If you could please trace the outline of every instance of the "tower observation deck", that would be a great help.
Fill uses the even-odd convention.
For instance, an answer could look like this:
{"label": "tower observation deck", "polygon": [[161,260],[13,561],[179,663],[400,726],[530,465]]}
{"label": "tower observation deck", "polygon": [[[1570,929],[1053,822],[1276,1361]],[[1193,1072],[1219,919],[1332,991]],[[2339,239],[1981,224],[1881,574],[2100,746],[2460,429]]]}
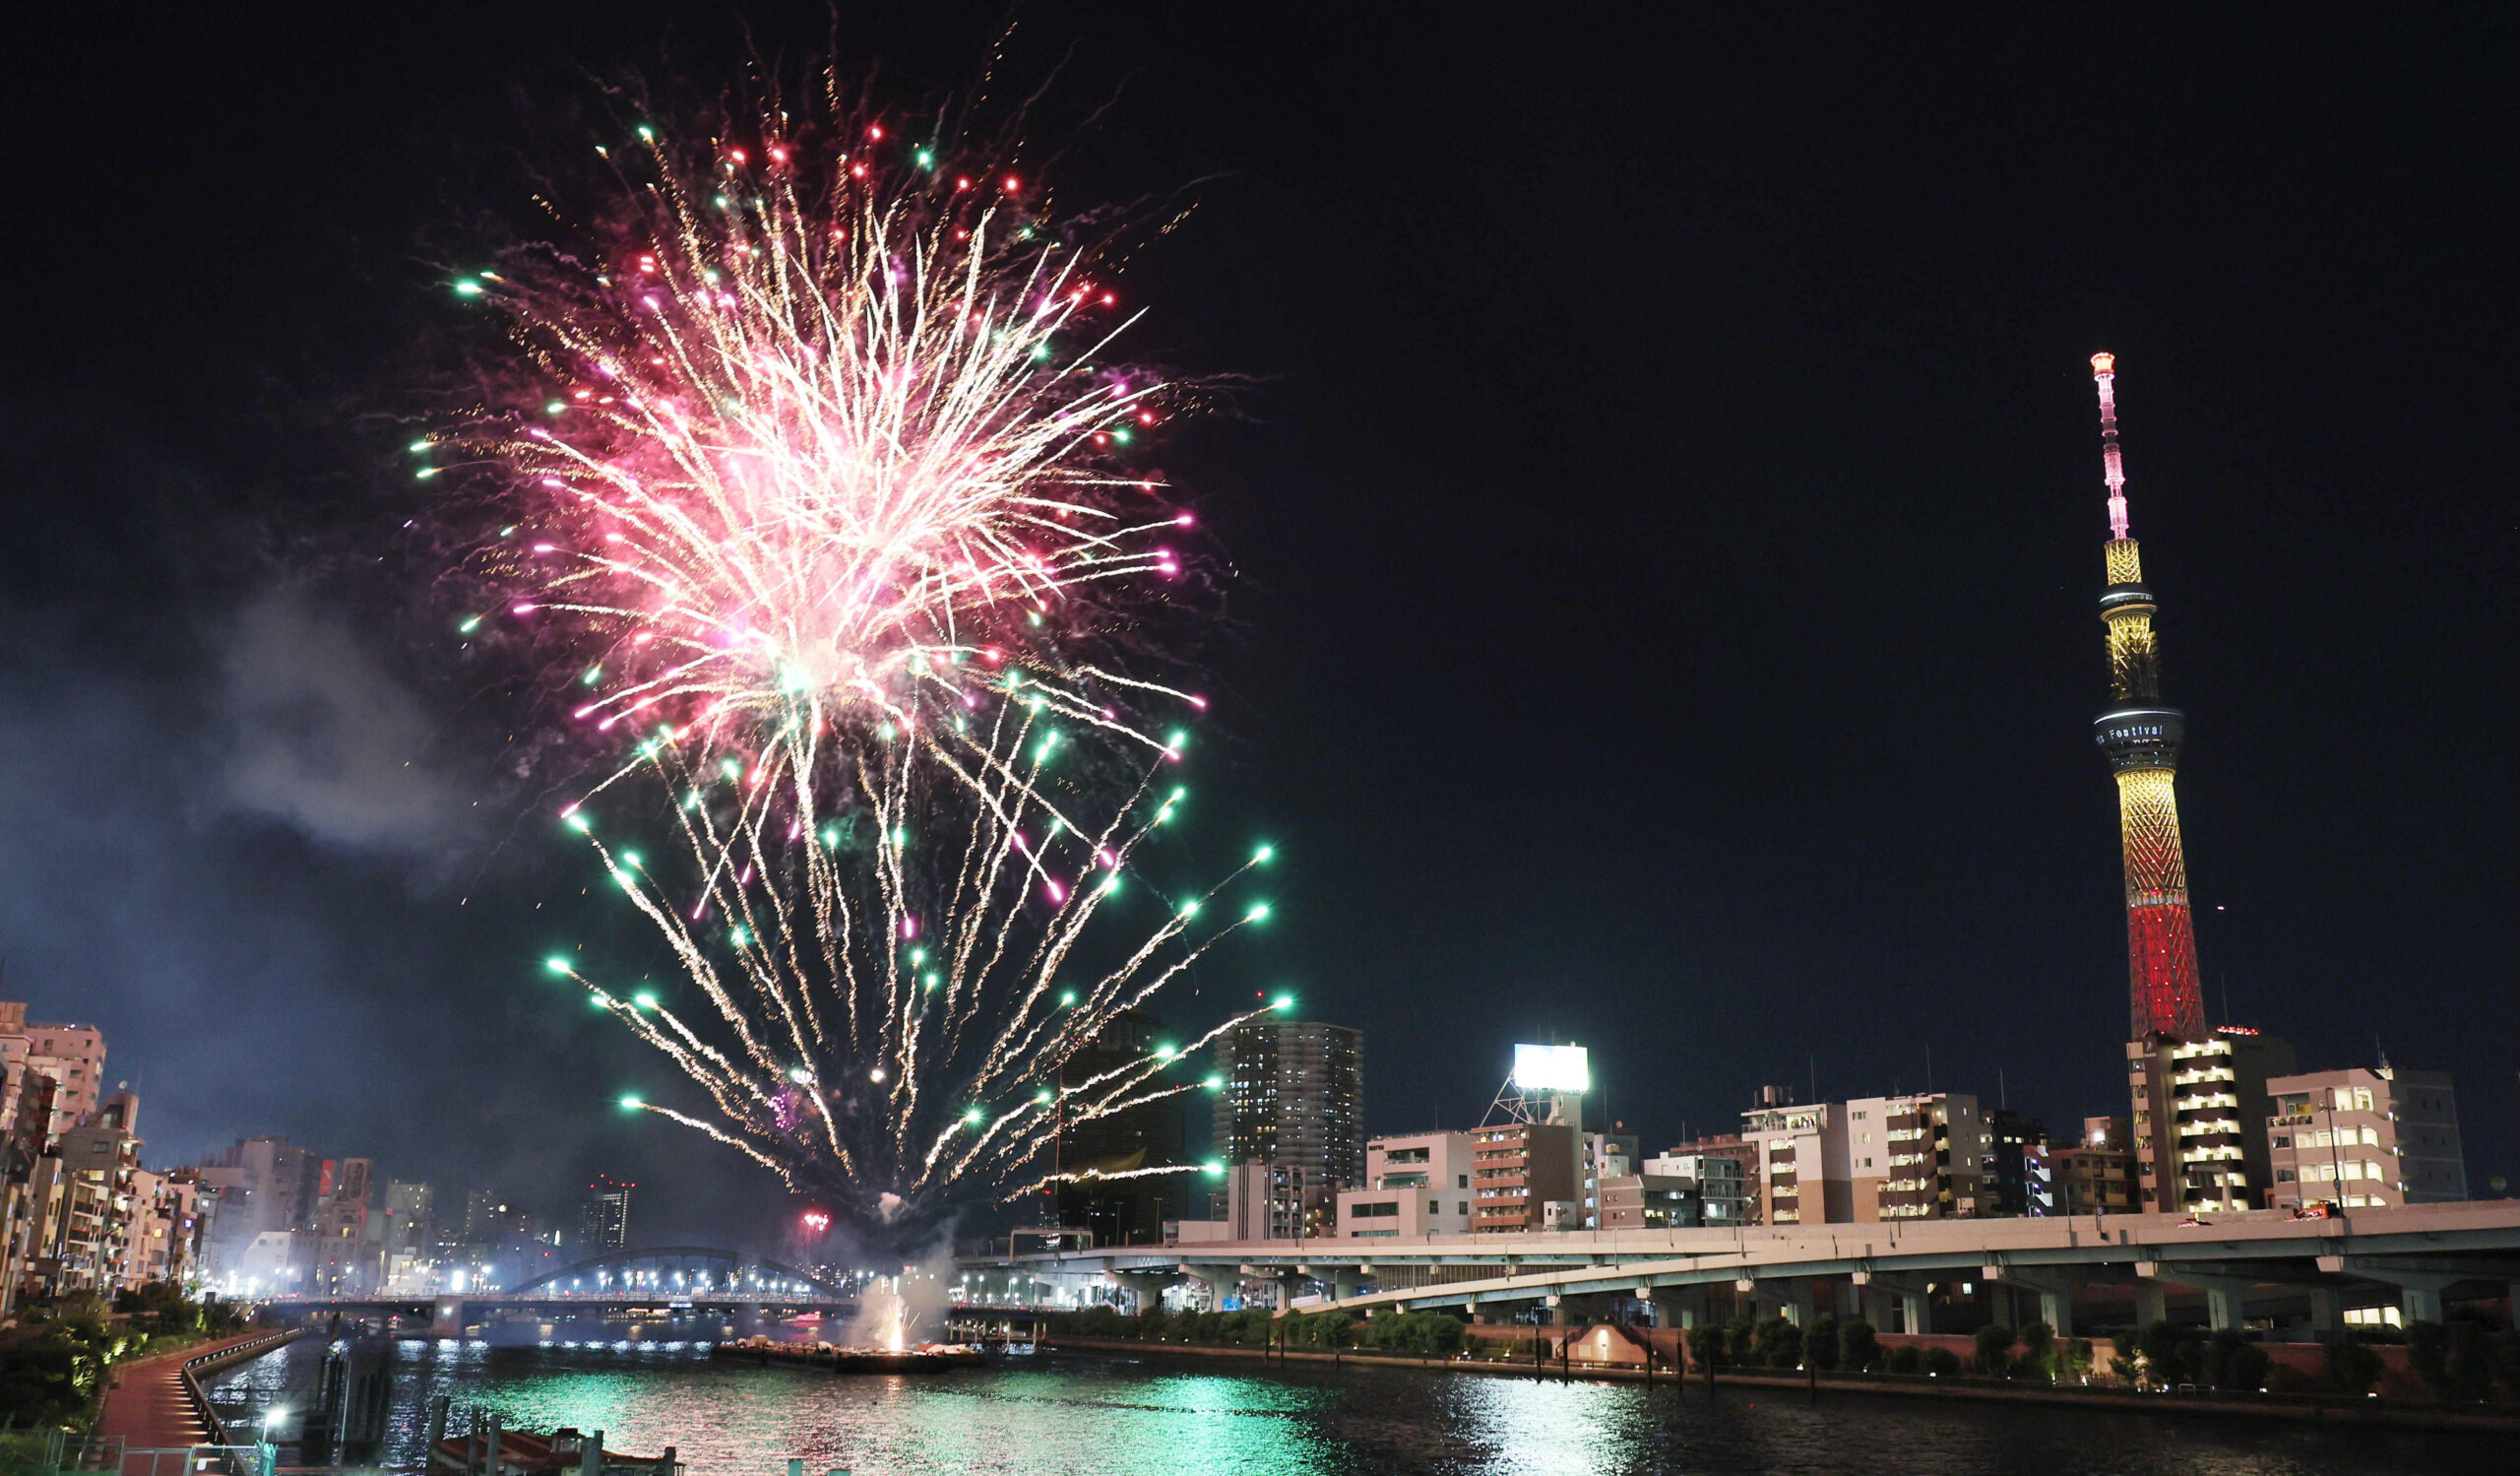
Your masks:
{"label": "tower observation deck", "polygon": [[2184,714],[2161,701],[2153,594],[2143,579],[2138,545],[2130,536],[2113,389],[2113,355],[2104,353],[2091,358],[2099,396],[2110,537],[2106,546],[2106,580],[2100,610],[2107,636],[2111,703],[2095,721],[2095,738],[2118,785],[2127,924],[2132,1040],[2160,1035],[2181,1041],[2202,1040],[2206,1032],[2174,789],[2175,770],[2184,733]]}

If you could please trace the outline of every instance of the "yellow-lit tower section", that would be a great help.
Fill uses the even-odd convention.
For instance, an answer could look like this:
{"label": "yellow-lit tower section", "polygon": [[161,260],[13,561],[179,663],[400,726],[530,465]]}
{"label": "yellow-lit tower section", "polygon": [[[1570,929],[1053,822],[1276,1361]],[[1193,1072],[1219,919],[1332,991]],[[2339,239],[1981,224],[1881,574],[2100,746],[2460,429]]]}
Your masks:
{"label": "yellow-lit tower section", "polygon": [[2184,727],[2183,713],[2161,703],[2153,596],[2143,580],[2138,545],[2130,536],[2113,392],[2113,355],[2104,353],[2092,358],[2099,399],[2111,538],[2106,546],[2106,587],[2101,601],[2110,667],[2112,705],[2096,722],[2096,738],[2114,774],[2119,790],[2131,997],[2131,1040],[2162,1036],[2182,1041],[2200,1040],[2206,1033],[2174,790],[2175,769]]}

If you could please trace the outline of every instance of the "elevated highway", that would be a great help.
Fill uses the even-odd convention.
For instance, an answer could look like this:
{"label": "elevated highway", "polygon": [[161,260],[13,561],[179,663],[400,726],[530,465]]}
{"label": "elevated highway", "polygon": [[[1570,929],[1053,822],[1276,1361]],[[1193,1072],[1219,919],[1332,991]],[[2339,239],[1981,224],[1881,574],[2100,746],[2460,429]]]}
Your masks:
{"label": "elevated highway", "polygon": [[2171,1296],[2201,1301],[2208,1325],[2223,1329],[2280,1314],[2317,1333],[2339,1326],[2348,1311],[2396,1306],[2403,1320],[2441,1320],[2445,1300],[2510,1296],[2520,1277],[2520,1201],[2499,1200],[2362,1211],[2332,1219],[2296,1219],[2288,1212],[2246,1212],[2194,1223],[2164,1215],[1922,1221],[1796,1227],[1178,1244],[967,1258],[960,1268],[980,1283],[1087,1296],[1116,1286],[1145,1308],[1175,1286],[1200,1294],[1242,1293],[1292,1311],[1463,1308],[1479,1318],[1539,1311],[1545,1321],[1633,1298],[1658,1325],[1687,1326],[1742,1296],[1805,1324],[1821,1310],[1860,1316],[1886,1331],[1924,1329],[1931,1291],[1948,1283],[1991,1283],[2064,1335],[2074,1331],[2076,1300],[2145,1323],[2168,1314]]}

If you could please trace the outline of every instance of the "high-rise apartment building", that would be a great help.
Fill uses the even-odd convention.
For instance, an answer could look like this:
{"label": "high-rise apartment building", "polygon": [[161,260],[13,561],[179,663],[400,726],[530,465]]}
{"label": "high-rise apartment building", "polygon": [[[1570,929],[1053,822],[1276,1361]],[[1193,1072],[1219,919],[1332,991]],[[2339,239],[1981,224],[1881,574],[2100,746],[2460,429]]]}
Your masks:
{"label": "high-rise apartment building", "polygon": [[[1707,1197],[1709,1222],[1756,1225],[1765,1223],[1760,1164],[1764,1156],[1762,1145],[1749,1143],[1736,1134],[1714,1134],[1684,1141],[1668,1148],[1660,1158],[1646,1160],[1645,1173],[1673,1173],[1697,1177]],[[1718,1176],[1726,1173],[1709,1162],[1702,1169],[1658,1167],[1699,1160],[1723,1160],[1731,1165],[1726,1187],[1738,1201],[1728,1220],[1717,1212]]]}
{"label": "high-rise apartment building", "polygon": [[2276,1076],[2265,1083],[2275,1108],[2268,1122],[2271,1179],[2266,1191],[2268,1208],[2298,1207],[2325,1202],[2346,1209],[2465,1200],[2467,1185],[2452,1079],[2448,1073],[2400,1069],[2384,1065]]}
{"label": "high-rise apartment building", "polygon": [[580,1243],[584,1250],[598,1252],[622,1249],[628,1245],[627,1230],[631,1196],[635,1185],[599,1173],[581,1204],[579,1232]]}
{"label": "high-rise apartment building", "polygon": [[390,1254],[418,1256],[427,1253],[434,1228],[434,1189],[430,1184],[417,1182],[388,1181],[381,1215],[381,1238]]}
{"label": "high-rise apartment building", "polygon": [[[1104,1177],[1142,1169],[1194,1163],[1184,1140],[1186,1130],[1180,1096],[1168,1096],[1086,1121],[1063,1121],[1054,1140],[1054,1165],[1060,1174],[1086,1177],[1060,1182],[1045,1191],[1046,1206],[1060,1226],[1090,1230],[1097,1245],[1161,1244],[1166,1222],[1187,1219],[1193,1183],[1213,1184],[1189,1174],[1165,1174],[1131,1178]],[[1157,1052],[1159,1023],[1134,1009],[1113,1016],[1100,1036],[1068,1057],[1061,1064],[1061,1085],[1070,1087],[1122,1068]]]}
{"label": "high-rise apartment building", "polygon": [[205,1258],[213,1277],[233,1279],[258,1238],[268,1235],[287,1236],[311,1228],[324,1185],[322,1159],[279,1135],[243,1139],[203,1161],[198,1172],[204,1197],[215,1202]]}
{"label": "high-rise apartment building", "polygon": [[1222,1077],[1214,1114],[1214,1156],[1230,1166],[1252,1162],[1306,1169],[1330,1186],[1354,1187],[1365,1173],[1362,1110],[1361,1035],[1353,1028],[1315,1021],[1286,1020],[1273,1015],[1245,1022],[1229,1031],[1218,1047]]}
{"label": "high-rise apartment building", "polygon": [[316,1289],[336,1296],[372,1290],[382,1282],[383,1251],[369,1231],[373,1186],[373,1161],[363,1158],[321,1161],[318,1201],[313,1220],[305,1235],[304,1258]]}
{"label": "high-rise apartment building", "polygon": [[[1854,1217],[1854,1187],[1851,1181],[1850,1140],[1846,1104],[1796,1105],[1779,1102],[1743,1112],[1740,1138],[1754,1149],[1752,1181],[1767,1224],[1776,1226],[1850,1222]],[[1772,1102],[1784,1095],[1770,1088],[1765,1095]]]}
{"label": "high-rise apartment building", "polygon": [[1990,1139],[1976,1097],[1957,1093],[1922,1093],[1851,1100],[1836,1107],[1844,1115],[1843,1140],[1848,1184],[1847,1215],[1829,1214],[1831,1223],[1843,1218],[1862,1222],[1974,1217],[1987,1212],[1984,1178]]}
{"label": "high-rise apartment building", "polygon": [[129,1092],[118,1092],[56,1139],[53,1148],[39,1164],[35,1184],[37,1217],[27,1262],[37,1290],[48,1297],[94,1291],[111,1292],[127,1286],[134,1249],[134,1200],[142,1141],[136,1134],[137,1099]]}
{"label": "high-rise apartment building", "polygon": [[1472,1228],[1475,1233],[1536,1232],[1549,1227],[1553,1216],[1562,1223],[1576,1218],[1582,1178],[1582,1133],[1577,1123],[1513,1122],[1486,1125],[1472,1131]]}
{"label": "high-rise apartment building", "polygon": [[2015,1218],[2030,1213],[2030,1164],[2034,1150],[2045,1149],[2048,1134],[2043,1121],[1998,1107],[1984,1110],[1987,1149],[1984,1171],[1981,1213]]}
{"label": "high-rise apartment building", "polygon": [[99,1029],[91,1025],[31,1023],[26,1019],[27,1003],[0,1000],[0,1121],[12,1121],[26,1070],[33,1070],[53,1080],[54,1110],[47,1135],[57,1135],[96,1111],[102,1097],[105,1043]]}
{"label": "high-rise apartment building", "polygon": [[1751,1155],[1718,1149],[1684,1152],[1674,1151],[1644,1160],[1640,1168],[1645,1178],[1683,1181],[1697,1189],[1704,1225],[1730,1227],[1752,1223],[1744,1168]]}
{"label": "high-rise apartment building", "polygon": [[2139,1211],[2188,1214],[2262,1207],[2271,1173],[2267,1122],[2274,1110],[2267,1083],[2296,1069],[2292,1046],[2244,1027],[2222,1026],[2191,1043],[2159,1034],[2127,1044],[2129,1087],[2135,1105],[2131,1129]]}

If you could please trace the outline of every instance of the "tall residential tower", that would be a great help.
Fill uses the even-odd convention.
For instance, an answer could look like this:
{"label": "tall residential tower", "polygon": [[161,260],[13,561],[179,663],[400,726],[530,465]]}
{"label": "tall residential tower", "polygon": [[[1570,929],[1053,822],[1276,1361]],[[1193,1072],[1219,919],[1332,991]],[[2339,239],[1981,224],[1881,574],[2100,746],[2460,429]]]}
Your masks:
{"label": "tall residential tower", "polygon": [[2206,1033],[2174,782],[2184,724],[2183,713],[2161,702],[2152,591],[2143,583],[2138,545],[2130,536],[2113,391],[2113,355],[2103,352],[2092,358],[2099,399],[2110,540],[2106,545],[2107,586],[2101,598],[2110,674],[2111,704],[2096,721],[2096,738],[2114,775],[2119,791],[2130,979],[2132,1041],[2158,1035],[2193,1043]]}

